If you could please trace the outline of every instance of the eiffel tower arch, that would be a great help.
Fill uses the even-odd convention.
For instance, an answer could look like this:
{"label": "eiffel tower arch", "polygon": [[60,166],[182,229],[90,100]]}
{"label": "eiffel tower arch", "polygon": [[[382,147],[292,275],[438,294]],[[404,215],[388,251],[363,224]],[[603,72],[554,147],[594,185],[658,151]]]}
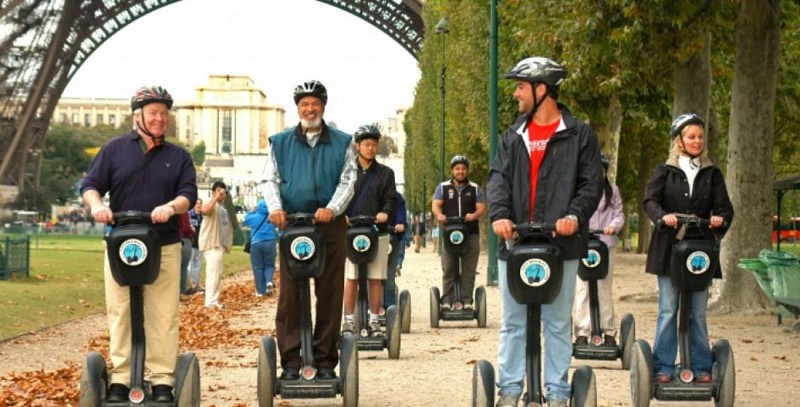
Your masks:
{"label": "eiffel tower arch", "polygon": [[[0,100],[0,185],[15,185],[21,193],[25,189],[26,169],[30,158],[40,160],[46,132],[56,105],[67,85],[86,60],[109,38],[136,20],[181,0],[0,0]],[[421,0],[316,0],[345,11],[377,28],[416,58],[424,37]]]}

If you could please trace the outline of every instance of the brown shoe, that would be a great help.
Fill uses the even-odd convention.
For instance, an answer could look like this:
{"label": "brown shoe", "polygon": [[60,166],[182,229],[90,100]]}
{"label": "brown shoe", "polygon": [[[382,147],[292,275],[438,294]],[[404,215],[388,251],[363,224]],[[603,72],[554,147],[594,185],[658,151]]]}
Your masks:
{"label": "brown shoe", "polygon": [[615,339],[615,336],[611,335],[604,335],[604,345],[611,346],[617,346],[617,343]]}
{"label": "brown shoe", "polygon": [[588,345],[588,337],[586,336],[577,336],[575,341],[575,345],[580,346],[584,346]]}
{"label": "brown shoe", "polygon": [[655,377],[657,383],[666,384],[672,382],[672,378],[670,374],[664,373],[656,375],[656,379]]}

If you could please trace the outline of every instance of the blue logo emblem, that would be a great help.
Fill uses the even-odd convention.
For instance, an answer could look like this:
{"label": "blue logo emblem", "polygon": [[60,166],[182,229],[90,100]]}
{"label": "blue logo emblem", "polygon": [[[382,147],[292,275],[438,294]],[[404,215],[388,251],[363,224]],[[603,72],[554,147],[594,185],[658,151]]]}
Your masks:
{"label": "blue logo emblem", "polygon": [[367,252],[371,246],[371,242],[370,238],[366,235],[358,235],[353,238],[352,243],[353,248],[356,252],[361,253]]}
{"label": "blue logo emblem", "polygon": [[525,261],[521,266],[519,271],[520,279],[529,286],[534,287],[540,287],[549,281],[551,274],[550,266],[544,260],[535,258]]}
{"label": "blue logo emblem", "polygon": [[146,245],[140,239],[127,239],[119,246],[119,257],[124,264],[131,266],[137,266],[143,263],[146,259],[148,255],[148,251]]}
{"label": "blue logo emblem", "polygon": [[699,251],[695,251],[690,254],[687,258],[686,265],[687,270],[693,274],[698,275],[702,274],[709,270],[711,263],[710,257],[705,252]]}
{"label": "blue logo emblem", "polygon": [[293,257],[298,260],[302,261],[310,259],[314,255],[315,251],[315,244],[310,238],[303,236],[293,239],[290,248],[290,252]]}
{"label": "blue logo emblem", "polygon": [[459,245],[463,243],[465,239],[464,233],[459,230],[455,230],[457,231],[452,232],[449,237],[450,242],[455,245]]}
{"label": "blue logo emblem", "polygon": [[593,250],[589,250],[587,256],[584,258],[582,260],[583,265],[588,268],[596,268],[601,264],[602,260],[600,254],[597,250],[591,249]]}

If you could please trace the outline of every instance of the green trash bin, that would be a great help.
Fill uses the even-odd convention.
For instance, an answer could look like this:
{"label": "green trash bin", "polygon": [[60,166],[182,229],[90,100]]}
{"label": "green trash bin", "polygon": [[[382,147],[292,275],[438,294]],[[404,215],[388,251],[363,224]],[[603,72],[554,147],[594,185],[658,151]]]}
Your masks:
{"label": "green trash bin", "polygon": [[[788,252],[779,252],[768,250],[762,250],[758,258],[765,264],[770,281],[772,294],[771,301],[775,303],[776,298],[789,299],[800,301],[800,262],[795,254]],[[790,316],[794,315],[791,311],[782,305],[776,303],[776,308],[781,316]]]}

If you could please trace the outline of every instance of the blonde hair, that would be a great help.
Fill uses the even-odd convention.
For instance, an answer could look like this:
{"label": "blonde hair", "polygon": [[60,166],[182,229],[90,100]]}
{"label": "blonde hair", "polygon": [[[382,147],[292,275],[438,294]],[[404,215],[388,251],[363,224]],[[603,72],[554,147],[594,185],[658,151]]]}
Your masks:
{"label": "blonde hair", "polygon": [[702,128],[703,130],[704,141],[703,150],[699,157],[706,158],[708,155],[708,151],[707,146],[705,143],[705,127],[697,124],[689,124],[682,129],[679,135],[673,138],[672,145],[669,152],[668,161],[674,160],[678,160],[682,152],[681,148],[678,144],[678,140],[681,139],[687,129],[691,126],[697,126]]}

